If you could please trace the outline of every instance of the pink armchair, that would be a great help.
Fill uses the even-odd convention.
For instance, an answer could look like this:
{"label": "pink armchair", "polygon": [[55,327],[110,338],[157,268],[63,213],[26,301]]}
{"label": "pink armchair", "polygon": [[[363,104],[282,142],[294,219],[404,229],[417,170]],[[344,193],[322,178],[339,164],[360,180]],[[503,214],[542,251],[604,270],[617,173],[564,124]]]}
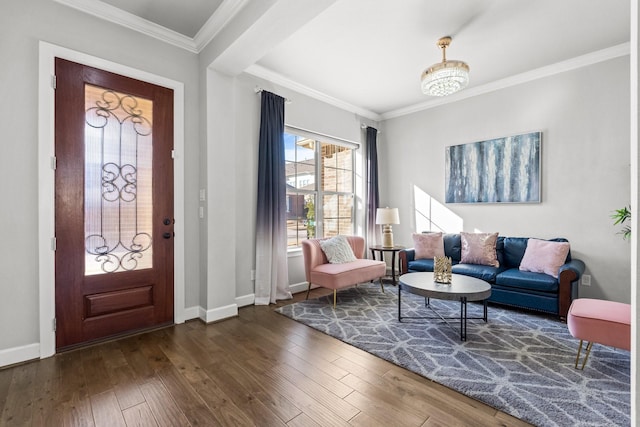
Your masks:
{"label": "pink armchair", "polygon": [[357,260],[348,263],[334,264],[329,263],[319,243],[322,239],[308,239],[302,241],[302,247],[306,278],[308,283],[307,300],[312,284],[334,290],[334,309],[336,305],[337,290],[360,283],[380,279],[380,285],[383,293],[384,289],[382,279],[386,272],[386,262],[364,259],[365,247],[364,238],[357,236],[346,236]]}

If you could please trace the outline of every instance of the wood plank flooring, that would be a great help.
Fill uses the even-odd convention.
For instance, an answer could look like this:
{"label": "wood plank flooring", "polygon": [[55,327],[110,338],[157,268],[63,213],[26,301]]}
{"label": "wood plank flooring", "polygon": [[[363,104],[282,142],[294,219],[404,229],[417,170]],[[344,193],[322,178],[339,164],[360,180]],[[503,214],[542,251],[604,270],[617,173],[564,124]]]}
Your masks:
{"label": "wood plank flooring", "polygon": [[[198,320],[57,355],[53,357],[0,370],[0,426],[11,426],[302,426],[529,426],[526,423],[273,312],[274,305],[241,307],[238,317],[207,325]],[[325,289],[311,291],[314,297],[326,294]],[[295,296],[294,301],[305,298],[302,293]]]}

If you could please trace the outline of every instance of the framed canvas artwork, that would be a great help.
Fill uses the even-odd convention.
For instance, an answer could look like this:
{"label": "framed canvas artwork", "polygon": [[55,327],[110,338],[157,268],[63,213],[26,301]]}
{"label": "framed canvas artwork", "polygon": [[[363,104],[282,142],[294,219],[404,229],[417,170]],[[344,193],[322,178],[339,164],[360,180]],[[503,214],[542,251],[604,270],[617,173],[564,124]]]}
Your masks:
{"label": "framed canvas artwork", "polygon": [[541,203],[541,132],[532,132],[524,134],[446,147],[445,152],[445,203]]}

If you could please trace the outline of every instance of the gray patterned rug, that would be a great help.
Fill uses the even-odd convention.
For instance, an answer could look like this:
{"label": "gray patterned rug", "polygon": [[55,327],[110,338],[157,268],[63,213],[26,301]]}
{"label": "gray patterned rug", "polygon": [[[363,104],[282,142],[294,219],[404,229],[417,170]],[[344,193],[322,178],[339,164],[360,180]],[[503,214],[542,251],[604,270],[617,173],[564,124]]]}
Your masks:
{"label": "gray patterned rug", "polygon": [[[305,301],[281,307],[276,311],[288,317],[483,402],[495,408],[538,426],[628,426],[630,422],[630,353],[595,344],[584,371],[574,369],[578,341],[570,335],[566,325],[553,318],[489,305],[489,323],[478,320],[468,320],[468,341],[461,343],[457,321],[450,321],[456,330],[439,320],[397,320],[397,288],[387,285],[384,295],[377,284],[367,284],[338,292],[337,309],[332,308],[332,295],[318,299]],[[422,298],[402,292],[403,316],[431,316]],[[446,317],[459,315],[459,303],[431,299],[431,304]],[[482,305],[469,303],[469,317],[481,317]]]}

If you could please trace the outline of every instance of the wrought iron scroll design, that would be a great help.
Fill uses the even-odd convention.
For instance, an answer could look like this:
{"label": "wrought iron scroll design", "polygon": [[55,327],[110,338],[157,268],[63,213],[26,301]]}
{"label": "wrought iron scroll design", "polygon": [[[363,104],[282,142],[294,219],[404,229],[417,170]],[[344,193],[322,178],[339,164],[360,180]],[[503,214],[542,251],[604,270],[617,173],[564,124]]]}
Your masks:
{"label": "wrought iron scroll design", "polygon": [[[101,95],[101,99],[97,100],[94,107],[88,108],[85,113],[86,123],[90,127],[101,130],[100,146],[101,164],[100,232],[88,235],[85,239],[85,248],[87,253],[95,256],[95,261],[100,264],[102,271],[106,273],[135,270],[144,254],[152,245],[152,235],[148,232],[138,230],[138,138],[151,135],[152,129],[151,122],[144,116],[142,111],[138,106],[138,100],[130,95],[122,95],[110,90],[105,90]],[[105,161],[105,128],[117,122],[119,141],[118,152],[119,162]],[[135,131],[135,160],[131,163],[124,163],[123,150],[130,148],[124,147],[123,128],[128,125]],[[105,211],[109,204],[117,204],[117,231],[105,229]],[[132,209],[135,217],[135,231],[127,236],[123,229],[123,209]]]}

